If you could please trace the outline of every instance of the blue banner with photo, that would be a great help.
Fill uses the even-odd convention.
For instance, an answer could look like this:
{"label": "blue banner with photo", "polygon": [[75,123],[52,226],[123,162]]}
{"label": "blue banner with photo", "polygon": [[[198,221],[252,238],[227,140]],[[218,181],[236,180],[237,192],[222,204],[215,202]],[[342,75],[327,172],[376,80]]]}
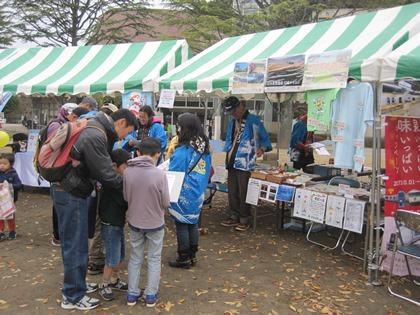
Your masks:
{"label": "blue banner with photo", "polygon": [[155,109],[155,107],[153,101],[153,93],[151,92],[133,91],[129,91],[131,92],[127,92],[122,95],[122,107],[125,108],[129,108],[134,105],[136,105],[140,107],[147,105]]}

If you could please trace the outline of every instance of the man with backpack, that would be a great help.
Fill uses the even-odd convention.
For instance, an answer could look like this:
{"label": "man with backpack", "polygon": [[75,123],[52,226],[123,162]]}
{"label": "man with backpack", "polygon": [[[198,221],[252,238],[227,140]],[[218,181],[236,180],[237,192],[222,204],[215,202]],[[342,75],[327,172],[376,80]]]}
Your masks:
{"label": "man with backpack", "polygon": [[[102,185],[122,190],[122,178],[114,170],[110,156],[110,152],[115,141],[123,138],[137,127],[136,117],[127,109],[121,109],[109,116],[103,113],[97,113],[96,117],[88,120],[82,120],[62,126],[51,139],[41,149],[39,161],[46,177],[59,179],[52,186],[52,192],[54,203],[58,218],[64,273],[61,308],[66,309],[88,310],[99,306],[99,300],[85,295],[98,288],[89,287],[89,292],[85,282],[88,260],[88,198],[93,190],[95,181],[99,181]],[[51,156],[58,156],[51,165],[44,161],[51,161]],[[66,169],[62,174],[57,171]],[[59,165],[61,160],[66,162]]]}
{"label": "man with backpack", "polygon": [[[48,124],[46,128],[40,132],[40,141],[38,145],[42,146],[48,138],[52,136],[62,124],[74,121],[78,119],[82,115],[88,113],[88,110],[82,107],[78,107],[78,105],[74,103],[65,103],[59,110],[56,118],[52,119]],[[50,243],[54,246],[60,246],[58,227],[58,221],[56,211],[53,205],[52,211],[53,227],[53,236]]]}

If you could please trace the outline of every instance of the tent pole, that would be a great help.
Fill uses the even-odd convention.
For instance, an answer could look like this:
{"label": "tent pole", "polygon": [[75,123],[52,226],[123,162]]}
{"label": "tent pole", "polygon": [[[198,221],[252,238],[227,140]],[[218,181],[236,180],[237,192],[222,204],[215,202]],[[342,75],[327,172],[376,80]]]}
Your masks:
{"label": "tent pole", "polygon": [[374,219],[376,207],[376,181],[377,177],[376,170],[376,140],[377,142],[376,135],[376,119],[377,113],[376,108],[377,98],[377,94],[375,94],[375,97],[373,109],[374,113],[373,114],[375,118],[373,124],[373,136],[372,141],[373,139],[372,150],[372,169],[371,206],[368,223],[369,242],[368,257],[368,280],[369,284],[373,284],[373,275],[372,271],[374,268],[373,264],[374,252],[373,254],[374,246],[373,242],[374,236]]}
{"label": "tent pole", "polygon": [[278,167],[281,165],[280,160],[280,139],[281,135],[280,131],[281,127],[281,94],[279,93],[277,93],[277,126],[278,124],[277,133],[277,142],[276,146],[277,152],[277,159],[276,157],[277,167]]}
{"label": "tent pole", "polygon": [[208,137],[209,136],[208,131],[207,118],[208,120],[208,98],[206,97],[204,105],[205,105],[204,121],[204,125],[203,125],[205,133],[205,135]]}
{"label": "tent pole", "polygon": [[376,87],[376,114],[375,118],[377,123],[375,123],[377,140],[376,159],[377,176],[376,183],[376,211],[375,234],[375,264],[374,285],[380,285],[379,277],[378,273],[379,269],[380,247],[380,232],[381,206],[381,176],[382,178],[381,169],[381,115],[380,106],[382,90],[382,84],[379,82],[377,82]]}

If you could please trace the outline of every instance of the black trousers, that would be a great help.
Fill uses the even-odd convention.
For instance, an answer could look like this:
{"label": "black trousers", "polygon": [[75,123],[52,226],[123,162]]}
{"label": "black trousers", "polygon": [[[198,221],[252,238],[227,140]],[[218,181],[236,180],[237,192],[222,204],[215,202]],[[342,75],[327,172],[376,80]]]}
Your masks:
{"label": "black trousers", "polygon": [[251,206],[245,202],[247,193],[248,183],[251,174],[250,172],[234,169],[228,169],[228,196],[229,206],[231,214],[231,218],[243,224],[248,224],[249,218],[251,215]]}

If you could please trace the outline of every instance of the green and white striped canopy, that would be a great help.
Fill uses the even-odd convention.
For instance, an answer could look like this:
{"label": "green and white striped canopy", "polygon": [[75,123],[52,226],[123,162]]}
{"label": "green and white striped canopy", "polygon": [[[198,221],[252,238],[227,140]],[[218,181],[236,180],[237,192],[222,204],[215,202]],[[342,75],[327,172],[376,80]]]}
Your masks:
{"label": "green and white striped canopy", "polygon": [[179,93],[204,91],[209,93],[215,91],[230,92],[232,85],[234,63],[240,61],[248,61],[265,59],[269,57],[278,57],[288,55],[316,53],[327,51],[346,49],[352,49],[352,59],[349,76],[366,81],[374,81],[379,79],[380,69],[377,63],[378,58],[386,55],[420,31],[420,3],[408,5],[331,20],[283,29],[228,38],[222,40],[194,57],[182,65],[158,79],[159,89],[176,89]]}
{"label": "green and white striped canopy", "polygon": [[0,93],[7,91],[14,93],[35,94],[45,95],[50,94],[60,95],[65,93],[74,94],[88,94],[121,92],[135,90],[153,91],[155,79],[171,70],[187,60],[191,56],[186,40],[170,40],[168,41],[144,42],[125,44],[102,45],[69,47],[21,48],[0,50]]}
{"label": "green and white striped canopy", "polygon": [[420,80],[420,33],[419,33],[399,47],[394,51],[382,59],[381,64],[381,82],[391,82],[395,80],[408,79],[416,80]]}

